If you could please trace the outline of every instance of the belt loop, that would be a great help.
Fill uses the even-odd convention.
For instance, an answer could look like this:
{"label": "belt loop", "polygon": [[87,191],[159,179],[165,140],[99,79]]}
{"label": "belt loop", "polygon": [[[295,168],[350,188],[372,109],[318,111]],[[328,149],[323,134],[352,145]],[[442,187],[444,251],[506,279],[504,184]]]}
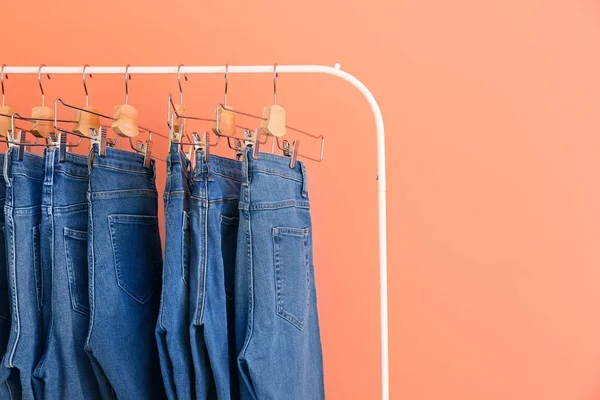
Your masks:
{"label": "belt loop", "polygon": [[305,163],[301,162],[302,163],[299,163],[301,167],[302,179],[302,197],[307,198],[308,196],[308,182]]}
{"label": "belt loop", "polygon": [[49,148],[46,152],[44,158],[44,165],[45,163],[44,172],[44,185],[52,185],[53,181],[54,171],[54,164],[55,148]]}
{"label": "belt loop", "polygon": [[9,160],[12,156],[13,147],[10,147],[7,151],[4,158],[3,174],[4,176],[5,182],[7,186],[11,186],[11,181],[10,181],[8,168],[10,164],[9,165]]}

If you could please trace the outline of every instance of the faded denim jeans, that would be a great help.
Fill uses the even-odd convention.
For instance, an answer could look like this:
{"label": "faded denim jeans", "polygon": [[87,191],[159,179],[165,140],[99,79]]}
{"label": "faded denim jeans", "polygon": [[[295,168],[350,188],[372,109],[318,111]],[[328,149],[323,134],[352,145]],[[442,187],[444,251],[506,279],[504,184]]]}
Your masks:
{"label": "faded denim jeans", "polygon": [[242,178],[241,163],[233,160],[211,155],[209,161],[204,161],[204,152],[196,152],[196,167],[193,175],[190,211],[191,240],[190,265],[190,306],[191,318],[190,333],[195,374],[196,394],[198,399],[213,399],[226,400],[239,398],[238,389],[235,343],[234,292],[234,272],[237,240],[239,195]]}
{"label": "faded denim jeans", "polygon": [[252,158],[251,152],[247,151],[244,159],[242,192],[239,206],[240,215],[235,278],[235,300],[237,344],[241,394],[241,399],[278,400],[319,400],[324,398],[323,366],[317,307],[312,248],[311,222],[305,165],[298,161],[293,169],[289,166],[289,158],[261,153],[258,159]]}
{"label": "faded denim jeans", "polygon": [[34,373],[34,385],[36,389],[36,398],[49,400],[74,399],[100,399],[100,391],[88,356],[83,349],[89,325],[87,242],[88,215],[87,192],[89,181],[87,157],[68,153],[63,163],[58,160],[58,148],[46,148],[44,160],[44,178],[41,229],[41,252],[43,284],[44,289],[43,304],[46,338],[44,355]]}
{"label": "faded denim jeans", "polygon": [[18,160],[17,148],[10,148],[5,157],[3,170],[6,186],[6,195],[4,212],[5,219],[6,250],[8,265],[9,292],[11,299],[11,326],[9,340],[2,364],[4,368],[0,372],[0,383],[9,382],[11,389],[11,396],[16,399],[34,399],[34,392],[32,384],[32,374],[42,354],[45,335],[42,324],[42,302],[43,290],[40,260],[40,233],[42,190],[44,169],[43,158],[26,152],[22,160]]}
{"label": "faded denim jeans", "polygon": [[91,359],[97,379],[101,383],[102,397],[106,399],[112,387],[118,399],[165,399],[155,336],[155,330],[159,308],[162,268],[162,255],[157,216],[158,207],[154,163],[148,169],[143,166],[143,155],[108,147],[106,156],[100,156],[96,144],[89,156],[90,178],[88,193],[89,218],[88,225],[88,246],[90,322],[85,347]]}
{"label": "faded denim jeans", "polygon": [[178,143],[172,143],[167,162],[166,186],[164,194],[165,220],[165,255],[163,269],[161,303],[156,330],[156,338],[159,352],[161,369],[167,397],[172,400],[195,399],[194,368],[192,360],[189,325],[189,253],[190,249],[189,198],[190,161],[180,152]]}

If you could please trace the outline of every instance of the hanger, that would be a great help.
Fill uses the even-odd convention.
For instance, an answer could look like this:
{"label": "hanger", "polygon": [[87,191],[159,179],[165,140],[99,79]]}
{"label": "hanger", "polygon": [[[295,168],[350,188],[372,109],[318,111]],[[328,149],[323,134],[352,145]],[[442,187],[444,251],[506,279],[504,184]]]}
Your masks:
{"label": "hanger", "polygon": [[265,106],[263,110],[263,118],[261,122],[261,128],[264,133],[276,137],[283,137],[286,132],[286,118],[285,109],[281,106],[277,104],[277,95],[276,84],[278,75],[276,71],[277,64],[274,64],[273,77],[273,105]]}
{"label": "hanger", "polygon": [[135,137],[139,135],[138,118],[139,113],[133,106],[128,105],[128,82],[131,78],[128,72],[130,66],[129,63],[126,67],[125,76],[125,104],[116,107],[113,116],[114,120],[112,123],[112,129],[120,136],[130,138]]}
{"label": "hanger", "polygon": [[212,129],[215,134],[226,137],[233,137],[236,132],[236,123],[235,114],[232,107],[227,107],[228,87],[228,81],[229,75],[228,64],[226,64],[225,80],[224,99],[223,104],[217,104],[215,111],[215,120]]}
{"label": "hanger", "polygon": [[4,69],[7,64],[3,64],[0,68],[0,77],[1,93],[1,97],[0,114],[5,115],[0,117],[0,137],[7,137],[11,128],[11,123],[10,116],[15,112],[13,108],[5,105],[5,93],[4,78],[8,79],[8,76],[4,74]]}
{"label": "hanger", "polygon": [[[52,129],[52,122],[54,118],[53,110],[50,108],[45,106],[45,96],[43,86],[41,80],[41,76],[42,68],[46,66],[43,64],[39,67],[38,74],[38,82],[41,94],[41,106],[35,107],[32,109],[31,126],[29,130],[36,138],[47,138]],[[51,75],[47,74],[49,80]]]}
{"label": "hanger", "polygon": [[[93,131],[99,132],[101,123],[100,122],[99,110],[93,107],[89,107],[89,95],[86,82],[86,76],[85,71],[88,66],[88,63],[83,67],[82,78],[85,94],[85,110],[91,112],[83,112],[79,110],[75,110],[75,120],[76,122],[73,131],[85,136],[91,137]],[[88,77],[92,78],[91,73]]]}
{"label": "hanger", "polygon": [[[100,118],[104,118],[112,121],[111,126],[118,136],[127,138],[131,149],[139,153],[144,154],[144,167],[150,167],[152,156],[152,135],[155,134],[166,139],[170,138],[169,137],[153,131],[138,125],[137,120],[137,111],[132,107],[128,105],[128,80],[132,79],[128,72],[129,64],[126,69],[125,78],[125,84],[126,104],[121,106],[117,106],[113,117],[100,113],[90,107],[81,108],[67,103],[58,97],[55,101],[55,113],[57,113],[58,102],[59,103],[82,114],[90,114]],[[114,147],[118,141],[118,138],[114,139],[107,138],[107,127],[101,125],[96,129],[89,129],[89,136],[76,132],[66,130],[58,126],[58,122],[70,122],[68,121],[61,121],[55,118],[54,128],[65,136],[59,136],[59,144],[64,150],[66,141],[66,135],[73,135],[80,138],[79,142],[84,138],[89,140],[94,144],[98,143],[100,156],[106,156],[106,147]],[[149,138],[144,142],[138,140],[134,146],[133,141],[133,137],[139,135],[140,130],[149,133]],[[128,110],[129,107],[135,111],[135,123],[129,121],[131,115]],[[129,134],[136,133],[135,136],[126,136],[117,132],[117,128],[121,133],[121,129],[127,129]],[[166,162],[163,158],[153,157],[159,161]],[[84,87],[87,96],[87,88],[84,83]],[[76,147],[73,145],[66,145],[66,147]],[[118,109],[122,110],[117,114]],[[64,151],[59,152],[61,155]]]}

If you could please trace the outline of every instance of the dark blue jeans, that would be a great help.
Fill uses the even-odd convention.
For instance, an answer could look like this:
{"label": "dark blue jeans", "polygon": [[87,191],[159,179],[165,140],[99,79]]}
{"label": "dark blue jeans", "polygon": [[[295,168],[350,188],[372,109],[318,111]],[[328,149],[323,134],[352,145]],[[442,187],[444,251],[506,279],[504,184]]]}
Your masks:
{"label": "dark blue jeans", "polygon": [[164,194],[165,220],[165,255],[163,269],[161,304],[156,330],[156,337],[160,358],[161,370],[168,399],[176,400],[195,399],[194,369],[190,344],[189,321],[189,292],[188,281],[190,236],[189,223],[189,195],[190,163],[184,154],[180,152],[178,144],[173,143],[167,160],[167,169],[166,186]]}
{"label": "dark blue jeans", "polygon": [[43,304],[45,327],[47,333],[45,351],[39,364],[34,373],[34,385],[36,389],[36,397],[40,399],[100,399],[100,393],[89,358],[83,349],[89,324],[87,245],[88,206],[86,197],[89,181],[87,157],[67,153],[65,162],[58,162],[58,148],[50,148],[45,151],[44,164],[44,178],[41,229],[41,249],[44,293]]}
{"label": "dark blue jeans", "polygon": [[243,181],[240,203],[240,225],[238,238],[236,270],[235,274],[236,324],[238,359],[242,399],[279,400],[319,400],[324,398],[322,354],[317,309],[312,250],[311,223],[305,165],[299,161],[292,170],[288,158],[261,153],[258,159],[254,159],[248,151],[245,155]]}
{"label": "dark blue jeans", "polygon": [[[33,371],[39,360],[43,350],[44,336],[42,326],[42,300],[43,290],[40,260],[40,231],[43,175],[44,165],[41,157],[26,152],[22,161],[18,160],[16,148],[11,148],[6,154],[4,166],[4,174],[6,186],[5,217],[6,250],[8,265],[9,292],[11,299],[11,328],[9,340],[3,362],[4,369],[0,373],[0,381],[12,383],[13,398],[34,399],[32,380]],[[22,393],[13,393],[19,391],[19,385],[14,384],[18,379]]]}
{"label": "dark blue jeans", "polygon": [[235,346],[234,305],[233,299],[235,258],[238,226],[238,208],[240,188],[242,179],[241,162],[215,156],[211,156],[209,162],[204,162],[204,153],[198,152],[196,156],[196,167],[194,171],[190,215],[192,245],[190,255],[190,298],[192,323],[190,329],[193,359],[196,377],[196,393],[198,399],[215,398],[226,400],[239,398],[238,390]]}
{"label": "dark blue jeans", "polygon": [[162,267],[162,255],[157,216],[157,199],[154,164],[149,168],[144,168],[142,155],[111,148],[107,149],[106,156],[99,156],[98,148],[95,144],[89,156],[90,170],[90,180],[88,192],[89,218],[88,224],[89,290],[90,322],[85,347],[92,361],[97,378],[101,385],[104,398],[112,386],[118,399],[165,399],[155,336],[155,329],[159,308]]}

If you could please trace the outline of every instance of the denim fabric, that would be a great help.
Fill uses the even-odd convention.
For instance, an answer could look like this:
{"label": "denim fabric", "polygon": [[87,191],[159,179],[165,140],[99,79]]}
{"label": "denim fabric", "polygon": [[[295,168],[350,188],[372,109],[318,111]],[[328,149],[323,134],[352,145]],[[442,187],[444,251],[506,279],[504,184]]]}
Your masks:
{"label": "denim fabric", "polygon": [[92,361],[97,378],[101,382],[104,399],[108,390],[106,384],[108,380],[118,399],[164,399],[165,395],[160,369],[157,346],[154,333],[159,309],[162,267],[162,256],[157,217],[157,192],[155,186],[154,164],[149,168],[143,168],[143,156],[135,153],[109,148],[105,156],[99,156],[98,145],[94,146],[89,156],[90,180],[88,192],[89,217],[88,226],[88,245],[90,322],[85,347]]}
{"label": "denim fabric", "polygon": [[168,398],[174,400],[195,399],[194,374],[190,344],[189,323],[189,295],[188,280],[190,239],[189,222],[189,192],[190,162],[179,150],[180,146],[176,143],[172,143],[167,162],[166,186],[164,194],[165,220],[165,254],[163,269],[161,304],[156,330],[156,338],[158,346],[162,374]]}
{"label": "denim fabric", "polygon": [[89,358],[83,349],[89,324],[87,244],[88,208],[86,195],[89,183],[87,157],[67,153],[65,162],[58,162],[58,148],[50,148],[45,151],[44,164],[44,179],[42,205],[41,236],[41,253],[44,294],[43,303],[44,324],[47,335],[44,355],[34,373],[34,384],[37,399],[100,399],[100,393]]}
{"label": "denim fabric", "polygon": [[239,194],[242,179],[241,162],[215,156],[211,156],[209,162],[204,162],[204,153],[198,152],[196,156],[196,166],[193,176],[193,183],[190,210],[191,234],[192,243],[190,255],[190,289],[192,320],[190,330],[193,358],[196,377],[196,391],[198,399],[215,398],[222,400],[235,399],[239,398],[238,390],[235,345],[234,306],[233,297],[235,260],[237,239]]}
{"label": "denim fabric", "polygon": [[263,153],[255,160],[248,151],[244,159],[244,173],[240,204],[240,221],[235,278],[235,301],[238,360],[240,375],[241,398],[267,400],[301,399],[306,400],[324,398],[322,355],[316,300],[312,254],[311,223],[305,166],[299,161],[292,170],[288,158]]}
{"label": "denim fabric", "polygon": [[[40,232],[43,171],[43,158],[26,152],[22,161],[18,160],[16,148],[10,148],[5,158],[4,175],[6,184],[5,219],[6,250],[8,265],[9,292],[11,299],[11,327],[9,340],[3,360],[3,368],[0,372],[0,382],[7,382],[11,384],[13,398],[34,399],[32,380],[33,371],[39,360],[43,350],[44,336],[42,326],[42,294],[43,290],[40,261]],[[14,384],[20,380],[20,385]],[[20,388],[23,393],[18,393]]]}
{"label": "denim fabric", "polygon": [[[6,352],[10,331],[11,323],[10,306],[10,298],[9,294],[7,262],[4,230],[5,228],[4,207],[6,195],[6,183],[3,177],[0,181],[0,210],[3,210],[0,213],[0,360]],[[0,399],[17,399],[14,386],[21,386],[18,382],[12,384],[8,382],[0,382]],[[4,154],[0,154],[0,175],[3,175],[4,163]],[[0,371],[0,378],[3,374]],[[5,371],[5,376],[8,371]]]}

